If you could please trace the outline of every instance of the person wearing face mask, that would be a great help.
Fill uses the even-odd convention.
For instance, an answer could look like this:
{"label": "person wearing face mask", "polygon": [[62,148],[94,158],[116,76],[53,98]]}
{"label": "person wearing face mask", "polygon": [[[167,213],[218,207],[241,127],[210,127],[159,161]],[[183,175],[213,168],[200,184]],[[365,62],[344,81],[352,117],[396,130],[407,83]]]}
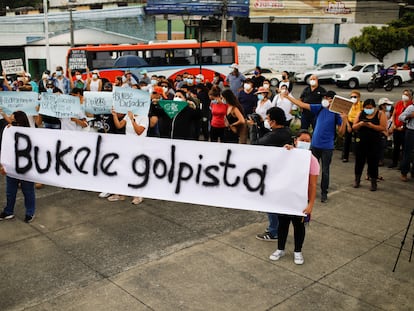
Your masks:
{"label": "person wearing face mask", "polygon": [[254,75],[251,79],[255,88],[258,88],[262,86],[265,79],[265,77],[261,75],[261,68],[260,66],[256,66],[255,68]]}
{"label": "person wearing face mask", "polygon": [[330,165],[335,145],[335,141],[336,131],[341,137],[344,133],[348,122],[347,114],[344,113],[340,115],[329,110],[330,104],[331,104],[336,93],[333,91],[329,91],[320,95],[324,96],[321,104],[315,104],[305,103],[288,95],[285,97],[293,103],[304,110],[308,110],[314,114],[316,120],[314,129],[311,150],[313,155],[320,161],[322,169],[321,185],[321,202],[324,203],[328,201],[328,195],[330,171]]}
{"label": "person wearing face mask", "polygon": [[169,81],[167,80],[163,80],[159,83],[162,90],[162,95],[163,99],[172,100],[173,100],[175,94],[173,90],[170,87]]}
{"label": "person wearing face mask", "polygon": [[234,63],[229,67],[233,69],[232,70],[226,77],[226,81],[229,85],[231,90],[234,94],[237,97],[240,91],[243,87],[243,83],[246,79],[246,78],[243,74],[239,72],[239,67],[238,65]]}
{"label": "person wearing face mask", "polygon": [[227,113],[227,104],[223,103],[221,96],[221,91],[219,87],[213,86],[208,94],[210,99],[210,108],[212,117],[210,124],[210,141],[215,142],[219,142],[217,141],[223,142],[224,136],[224,132],[226,128],[225,118]]}
{"label": "person wearing face mask", "polygon": [[[318,77],[313,74],[310,78],[310,83],[302,92],[300,96],[301,101],[307,103],[312,104],[320,104],[326,91],[323,87],[319,86]],[[302,111],[301,120],[301,129],[308,129],[312,124],[312,129],[315,130],[315,115],[309,110],[306,109]]]}
{"label": "person wearing face mask", "polygon": [[[86,80],[85,82],[82,78],[82,74],[79,70],[75,70],[74,72],[75,76],[73,77],[72,73],[72,69],[68,71],[70,84],[71,89],[77,88],[80,89],[84,90],[86,87]],[[89,72],[88,67],[86,71],[86,76],[89,76]]]}
{"label": "person wearing face mask", "polygon": [[[384,166],[384,162],[385,152],[387,148],[387,144],[390,140],[389,139],[390,137],[389,130],[392,123],[391,118],[393,110],[392,108],[393,102],[392,102],[387,98],[380,98],[378,102],[378,108],[381,112],[385,114],[387,122],[387,125],[386,130],[381,133],[381,146],[379,156],[379,167]],[[379,176],[379,180],[381,180],[384,178],[381,176]]]}
{"label": "person wearing face mask", "polygon": [[[275,252],[270,255],[269,259],[275,261],[279,260],[281,257],[285,256],[285,247],[289,230],[290,223],[291,221],[294,229],[294,263],[301,266],[304,262],[302,251],[302,247],[305,239],[305,224],[307,220],[309,220],[312,212],[316,196],[317,180],[320,168],[318,161],[313,155],[311,155],[309,172],[308,193],[308,203],[303,212],[306,216],[289,215],[279,214],[278,241],[278,246]],[[300,130],[297,134],[294,143],[297,149],[301,149],[310,150],[311,134],[306,130]],[[290,151],[294,146],[288,145],[284,146]]]}
{"label": "person wearing face mask", "polygon": [[[246,119],[250,129],[250,136],[251,144],[256,145],[260,145],[282,147],[288,144],[292,144],[292,134],[290,128],[285,126],[286,118],[283,109],[276,107],[271,107],[266,113],[264,126],[270,130],[260,138],[259,135],[258,126],[253,119]],[[263,241],[275,241],[278,237],[278,215],[273,213],[268,213],[269,225],[265,232],[256,235],[256,238]]]}
{"label": "person wearing face mask", "polygon": [[379,155],[381,146],[381,133],[386,130],[386,123],[387,123],[385,114],[376,109],[376,105],[374,99],[366,99],[363,104],[363,110],[358,114],[352,127],[356,132],[356,140],[355,177],[354,188],[359,188],[360,186],[361,177],[365,163],[367,161],[368,169],[368,175],[371,181],[371,191],[376,191],[377,189]]}
{"label": "person wearing face mask", "polygon": [[282,85],[286,85],[289,92],[292,92],[293,88],[293,83],[291,83],[290,78],[289,80],[290,75],[288,71],[283,71],[282,74],[282,79],[279,84],[279,86],[278,84],[279,90]]}
{"label": "person wearing face mask", "polygon": [[269,108],[274,107],[274,106],[268,97],[269,95],[269,90],[263,87],[259,87],[258,91],[255,93],[257,96],[258,102],[257,100],[257,105],[255,109],[255,113],[259,114],[263,120],[265,120],[266,114]]}
{"label": "person wearing face mask", "polygon": [[400,121],[399,117],[404,111],[407,107],[413,104],[411,90],[405,89],[402,94],[401,100],[397,101],[394,106],[394,110],[391,119],[392,119],[392,123],[391,127],[389,131],[393,138],[393,142],[392,163],[387,167],[391,168],[395,168],[398,166],[398,162],[400,158],[400,155],[404,153],[405,141],[405,129],[404,122]]}
{"label": "person wearing face mask", "polygon": [[[247,116],[253,113],[257,105],[257,97],[254,92],[254,87],[253,83],[251,79],[246,79],[243,85],[243,89],[239,92],[238,97],[237,95],[239,101],[243,108],[244,113],[244,117],[247,118]],[[248,136],[247,127],[246,130],[241,133],[240,134],[240,143],[244,145],[247,141]]]}
{"label": "person wearing face mask", "polygon": [[[414,164],[412,158],[412,153],[414,149],[414,105],[411,104],[403,111],[399,117],[399,121],[404,122],[406,128],[405,132],[404,145],[405,143],[401,164],[401,175],[400,179],[405,182],[409,181],[407,175],[410,170],[411,172],[411,178],[414,178]],[[409,96],[412,98],[412,94],[410,90]],[[411,169],[409,168],[411,164]]]}
{"label": "person wearing face mask", "polygon": [[212,82],[212,86],[216,86],[220,88],[221,91],[225,90],[224,89],[224,83],[223,79],[220,74],[219,72],[215,72],[214,75]]}
{"label": "person wearing face mask", "polygon": [[102,87],[103,85],[102,81],[99,77],[99,71],[97,70],[93,70],[92,73],[92,77],[89,77],[88,75],[86,91],[93,91],[98,92],[102,91]]}
{"label": "person wearing face mask", "polygon": [[350,99],[353,103],[350,110],[348,114],[348,121],[347,126],[344,137],[342,156],[342,162],[346,163],[347,162],[349,161],[349,155],[351,148],[352,141],[354,137],[354,133],[352,129],[352,126],[356,117],[362,110],[362,102],[360,98],[361,96],[360,92],[356,90],[352,90],[350,95]]}
{"label": "person wearing face mask", "polygon": [[56,78],[54,81],[55,86],[59,88],[63,93],[64,94],[69,94],[70,92],[71,86],[70,88],[70,83],[69,79],[65,77],[64,73],[63,68],[62,66],[57,66],[56,69]]}
{"label": "person wearing face mask", "polygon": [[42,77],[38,84],[38,89],[39,93],[47,92],[46,91],[46,85],[49,79],[50,81],[51,77],[50,73],[51,74],[49,70],[45,70],[42,75]]}
{"label": "person wearing face mask", "polygon": [[282,96],[281,94],[286,95],[290,94],[289,95],[293,97],[290,93],[286,84],[282,84],[279,88],[279,92],[274,98],[272,102],[272,105],[280,108],[284,110],[286,117],[286,126],[290,126],[290,124],[293,118],[292,111],[294,110],[298,110],[296,106],[292,104],[292,102],[287,99],[286,96]]}

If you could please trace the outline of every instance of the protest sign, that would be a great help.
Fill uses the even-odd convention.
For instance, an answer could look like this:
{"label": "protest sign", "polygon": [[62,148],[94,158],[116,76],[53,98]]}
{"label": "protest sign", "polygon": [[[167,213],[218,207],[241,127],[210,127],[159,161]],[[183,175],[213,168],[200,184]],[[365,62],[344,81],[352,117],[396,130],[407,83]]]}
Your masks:
{"label": "protest sign", "polygon": [[134,196],[222,207],[296,215],[303,215],[302,211],[307,205],[308,180],[311,155],[309,151],[298,149],[290,150],[274,147],[154,138],[131,135],[102,134],[90,132],[12,127],[6,129],[3,135],[1,161],[8,175],[19,179],[28,180],[61,187]]}
{"label": "protest sign", "polygon": [[5,92],[0,92],[0,106],[5,113],[9,115],[18,110],[25,112],[29,116],[38,115],[36,108],[39,104],[38,97],[38,93],[34,92],[11,92],[7,91]]}
{"label": "protest sign", "polygon": [[113,102],[115,111],[119,113],[126,113],[131,110],[135,114],[144,116],[148,115],[150,104],[150,95],[148,92],[137,89],[120,87],[115,87],[113,91]]}
{"label": "protest sign", "polygon": [[40,103],[40,107],[39,114],[45,115],[58,118],[64,118],[79,117],[82,113],[79,97],[69,95],[53,93],[42,93]]}
{"label": "protest sign", "polygon": [[2,69],[5,73],[6,75],[13,74],[19,74],[23,72],[24,71],[23,60],[21,59],[12,59],[8,60],[3,60],[1,61]]}
{"label": "protest sign", "polygon": [[348,114],[353,104],[353,103],[350,99],[337,95],[335,95],[331,104],[329,108],[330,111],[341,114],[342,113]]}
{"label": "protest sign", "polygon": [[100,92],[84,91],[84,101],[83,105],[86,113],[97,114],[110,114],[112,109],[113,103],[113,96],[112,92]]}
{"label": "protest sign", "polygon": [[87,67],[87,62],[86,51],[84,50],[71,50],[70,55],[68,59],[68,68],[71,70],[75,70],[80,69],[78,70],[86,69]]}
{"label": "protest sign", "polygon": [[163,100],[161,100],[160,99],[159,104],[170,118],[172,119],[181,111],[187,106],[188,106],[188,103],[185,101],[164,100]]}

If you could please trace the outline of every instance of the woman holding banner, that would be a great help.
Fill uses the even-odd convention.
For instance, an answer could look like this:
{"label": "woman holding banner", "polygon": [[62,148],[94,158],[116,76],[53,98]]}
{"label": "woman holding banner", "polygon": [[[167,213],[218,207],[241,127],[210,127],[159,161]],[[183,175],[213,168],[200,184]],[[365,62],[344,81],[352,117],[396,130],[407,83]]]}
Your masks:
{"label": "woman holding banner", "polygon": [[[34,183],[29,181],[21,180],[8,176],[6,176],[6,206],[0,214],[0,220],[10,220],[14,218],[14,210],[16,199],[17,191],[20,184],[24,197],[24,203],[26,211],[24,221],[28,223],[32,222],[35,216],[35,196]],[[11,116],[12,125],[26,127],[30,127],[29,121],[26,115],[23,111],[15,111]],[[6,174],[3,169],[3,167],[0,167],[1,174]]]}
{"label": "woman holding banner", "polygon": [[[123,119],[119,120],[117,112],[113,108],[112,114],[115,126],[118,129],[125,128],[125,135],[137,135],[141,137],[145,137],[147,133],[148,126],[149,121],[148,116],[139,116],[130,111],[125,115]],[[107,198],[110,202],[117,201],[122,201],[126,199],[123,195],[113,194]],[[133,197],[131,203],[135,205],[139,204],[143,201],[143,197]]]}

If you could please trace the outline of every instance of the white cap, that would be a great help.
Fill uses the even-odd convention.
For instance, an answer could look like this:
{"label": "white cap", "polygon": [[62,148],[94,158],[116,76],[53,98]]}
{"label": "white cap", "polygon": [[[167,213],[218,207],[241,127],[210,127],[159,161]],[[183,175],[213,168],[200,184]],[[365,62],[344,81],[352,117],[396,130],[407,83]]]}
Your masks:
{"label": "white cap", "polygon": [[204,81],[204,76],[202,74],[198,74],[197,76],[196,74],[196,78],[201,80]]}
{"label": "white cap", "polygon": [[239,68],[238,64],[234,63],[229,67],[235,69],[239,69]]}
{"label": "white cap", "polygon": [[378,102],[378,104],[379,106],[383,104],[387,104],[392,105],[395,103],[393,102],[387,98],[380,98]]}

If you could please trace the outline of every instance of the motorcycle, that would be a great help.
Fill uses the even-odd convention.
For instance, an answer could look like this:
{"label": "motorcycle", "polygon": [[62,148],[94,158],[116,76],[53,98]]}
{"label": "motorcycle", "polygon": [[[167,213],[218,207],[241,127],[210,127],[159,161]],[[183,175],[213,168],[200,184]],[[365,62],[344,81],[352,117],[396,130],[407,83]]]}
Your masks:
{"label": "motorcycle", "polygon": [[392,91],[392,90],[394,86],[394,76],[385,76],[375,73],[371,76],[371,80],[367,85],[367,90],[368,92],[372,92],[377,88],[384,88],[387,92]]}

